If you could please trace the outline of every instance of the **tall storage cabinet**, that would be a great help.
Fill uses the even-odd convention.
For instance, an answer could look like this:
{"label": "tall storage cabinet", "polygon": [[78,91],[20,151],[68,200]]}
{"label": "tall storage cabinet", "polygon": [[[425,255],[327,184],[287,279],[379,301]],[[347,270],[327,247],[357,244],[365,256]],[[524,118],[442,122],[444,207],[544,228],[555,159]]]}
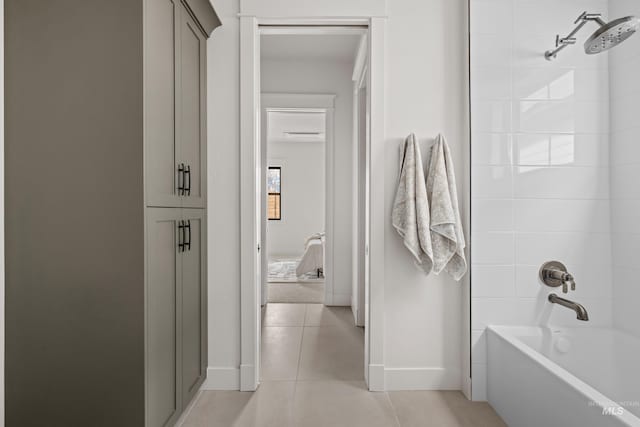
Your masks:
{"label": "tall storage cabinet", "polygon": [[55,7],[36,0],[5,0],[5,114],[6,380],[6,425],[30,427],[43,425],[164,427],[174,425],[205,379],[207,358],[206,183],[206,40],[220,22],[209,0],[67,0]]}
{"label": "tall storage cabinet", "polygon": [[147,261],[148,265],[147,288],[147,391],[149,426],[173,425],[198,390],[205,377],[206,367],[206,225],[205,209],[156,208],[147,208]]}
{"label": "tall storage cabinet", "polygon": [[147,416],[150,426],[173,425],[195,394],[204,380],[206,372],[206,217],[204,209],[206,205],[206,42],[207,34],[188,3],[180,0],[147,0],[145,55],[148,66],[145,71],[145,106],[148,113],[145,124],[146,164],[147,282]]}

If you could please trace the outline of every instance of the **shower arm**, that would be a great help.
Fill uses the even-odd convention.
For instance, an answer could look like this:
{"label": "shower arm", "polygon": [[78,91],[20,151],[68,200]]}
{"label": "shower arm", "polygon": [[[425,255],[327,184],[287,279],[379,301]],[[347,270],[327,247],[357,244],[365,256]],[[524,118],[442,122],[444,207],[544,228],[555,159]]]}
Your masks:
{"label": "shower arm", "polygon": [[574,37],[583,26],[588,22],[592,21],[597,22],[600,26],[607,25],[601,18],[601,14],[590,14],[585,11],[575,20],[574,24],[578,26],[565,37],[561,38],[558,34],[556,37],[556,45],[555,49],[546,51],[545,56],[546,60],[551,60],[555,58],[558,52],[559,52],[568,46],[576,43],[576,38]]}

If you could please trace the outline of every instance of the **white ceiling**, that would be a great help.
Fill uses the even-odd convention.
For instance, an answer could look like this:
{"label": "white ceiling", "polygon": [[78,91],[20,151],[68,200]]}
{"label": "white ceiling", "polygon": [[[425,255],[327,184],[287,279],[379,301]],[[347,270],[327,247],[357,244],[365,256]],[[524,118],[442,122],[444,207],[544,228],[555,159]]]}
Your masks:
{"label": "white ceiling", "polygon": [[261,59],[273,60],[294,59],[311,59],[353,63],[355,59],[361,35],[263,35],[260,42],[261,55]]}
{"label": "white ceiling", "polygon": [[321,112],[268,112],[267,142],[325,142],[325,113]]}

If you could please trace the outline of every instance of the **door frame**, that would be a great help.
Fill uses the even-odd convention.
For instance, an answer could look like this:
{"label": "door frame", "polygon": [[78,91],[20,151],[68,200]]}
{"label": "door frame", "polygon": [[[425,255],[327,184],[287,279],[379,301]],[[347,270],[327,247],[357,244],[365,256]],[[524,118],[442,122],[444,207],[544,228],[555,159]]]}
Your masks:
{"label": "door frame", "polygon": [[4,180],[5,163],[4,156],[4,140],[5,134],[4,119],[5,115],[4,110],[5,102],[4,89],[5,85],[4,78],[4,16],[4,0],[0,0],[0,427],[4,427],[5,423],[5,315],[5,240],[4,229],[5,231]]}
{"label": "door frame", "polygon": [[261,157],[259,140],[261,131],[260,84],[260,26],[278,27],[289,34],[322,34],[333,33],[341,27],[358,27],[367,29],[368,45],[368,72],[367,110],[370,118],[369,127],[370,140],[367,149],[366,187],[367,225],[365,252],[365,260],[367,283],[365,290],[365,320],[364,377],[370,391],[385,391],[384,362],[384,225],[385,218],[384,143],[385,134],[384,121],[385,18],[379,17],[347,18],[262,18],[240,15],[240,173],[241,227],[240,231],[241,247],[240,255],[241,267],[240,293],[241,303],[240,328],[240,391],[255,391],[259,383],[260,339],[260,284],[261,268],[260,241],[261,237],[260,222],[256,216],[261,204]]}
{"label": "door frame", "polygon": [[[368,66],[366,62],[368,41],[366,36],[362,36],[359,45],[352,76],[353,87],[352,140],[352,177],[353,193],[352,216],[352,257],[353,261],[352,276],[352,291],[351,306],[355,324],[359,326],[365,326],[365,268],[364,263],[366,258],[365,253],[365,220],[366,210],[365,206],[366,158],[365,152],[367,148],[369,136],[368,134],[369,120],[366,107]],[[361,109],[363,100],[365,105],[364,113]]]}
{"label": "door frame", "polygon": [[261,222],[261,294],[261,305],[267,304],[268,244],[267,226],[268,222],[266,217],[267,197],[266,169],[268,166],[267,140],[268,126],[267,113],[272,111],[293,112],[321,112],[325,114],[325,165],[324,169],[325,175],[324,212],[325,228],[325,249],[324,266],[325,286],[324,305],[333,305],[334,263],[334,195],[335,181],[333,172],[334,164],[334,128],[335,94],[327,94],[261,93],[260,121],[260,148],[261,174],[259,178],[262,189],[261,212],[256,212]]}

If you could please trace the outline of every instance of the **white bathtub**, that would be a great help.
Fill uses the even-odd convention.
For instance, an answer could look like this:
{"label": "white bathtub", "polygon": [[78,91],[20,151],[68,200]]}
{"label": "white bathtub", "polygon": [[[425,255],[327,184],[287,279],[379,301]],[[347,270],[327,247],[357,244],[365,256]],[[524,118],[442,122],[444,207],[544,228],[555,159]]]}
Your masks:
{"label": "white bathtub", "polygon": [[602,328],[524,327],[490,326],[487,331],[488,359],[487,394],[490,403],[510,427],[592,427],[627,426],[640,427],[640,340],[615,330]]}

